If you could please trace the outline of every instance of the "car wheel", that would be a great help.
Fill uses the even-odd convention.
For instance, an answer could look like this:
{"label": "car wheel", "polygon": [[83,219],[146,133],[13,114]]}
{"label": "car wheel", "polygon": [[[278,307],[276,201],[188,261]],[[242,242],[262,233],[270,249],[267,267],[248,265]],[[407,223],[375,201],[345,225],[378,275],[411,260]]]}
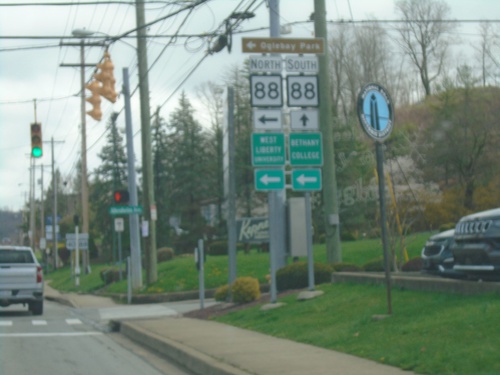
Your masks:
{"label": "car wheel", "polygon": [[37,301],[35,302],[31,302],[29,305],[29,309],[33,314],[34,315],[42,315],[43,313],[43,301]]}

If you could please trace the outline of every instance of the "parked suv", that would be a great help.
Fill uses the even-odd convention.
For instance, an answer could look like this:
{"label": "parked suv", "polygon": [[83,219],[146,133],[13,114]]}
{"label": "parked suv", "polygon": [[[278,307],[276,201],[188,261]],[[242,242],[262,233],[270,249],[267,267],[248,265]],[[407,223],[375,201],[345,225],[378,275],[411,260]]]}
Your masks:
{"label": "parked suv", "polygon": [[44,290],[42,268],[37,261],[31,248],[30,247],[8,246],[0,246],[0,307],[6,307],[13,304],[19,304],[28,305],[29,310],[35,315],[43,315]]}
{"label": "parked suv", "polygon": [[463,217],[457,224],[455,230],[455,240],[451,248],[455,263],[454,270],[474,276],[500,277],[500,208],[490,210],[477,213]]}
{"label": "parked suv", "polygon": [[453,257],[450,248],[450,246],[453,241],[455,229],[444,231],[430,237],[427,241],[421,253],[421,257],[423,261],[423,272],[436,273],[452,270],[453,268]]}

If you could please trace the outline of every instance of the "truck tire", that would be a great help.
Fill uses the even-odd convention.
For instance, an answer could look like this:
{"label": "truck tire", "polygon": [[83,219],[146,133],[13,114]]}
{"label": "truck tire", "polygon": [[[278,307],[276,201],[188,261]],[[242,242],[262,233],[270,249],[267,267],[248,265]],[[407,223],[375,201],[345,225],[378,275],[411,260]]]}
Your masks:
{"label": "truck tire", "polygon": [[33,314],[34,315],[42,315],[43,313],[43,299],[42,301],[38,301],[29,303],[29,309]]}

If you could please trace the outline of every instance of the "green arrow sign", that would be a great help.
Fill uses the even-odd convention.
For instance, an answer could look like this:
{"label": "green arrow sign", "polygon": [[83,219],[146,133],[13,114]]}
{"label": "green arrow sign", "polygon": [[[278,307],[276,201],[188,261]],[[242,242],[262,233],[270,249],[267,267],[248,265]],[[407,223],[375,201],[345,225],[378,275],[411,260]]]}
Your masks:
{"label": "green arrow sign", "polygon": [[322,189],[321,170],[319,169],[294,169],[291,174],[292,182],[292,189],[298,191],[317,191]]}
{"label": "green arrow sign", "polygon": [[257,169],[254,171],[255,175],[255,189],[260,191],[273,190],[279,190],[284,189],[285,183],[285,174],[283,169]]}
{"label": "green arrow sign", "polygon": [[305,132],[303,133],[290,133],[289,138],[289,157],[290,165],[307,166],[323,166],[322,142],[321,133]]}
{"label": "green arrow sign", "polygon": [[252,166],[281,166],[285,165],[285,150],[284,133],[252,133]]}
{"label": "green arrow sign", "polygon": [[112,206],[110,207],[109,208],[109,214],[113,215],[132,214],[136,213],[137,214],[142,214],[142,206]]}

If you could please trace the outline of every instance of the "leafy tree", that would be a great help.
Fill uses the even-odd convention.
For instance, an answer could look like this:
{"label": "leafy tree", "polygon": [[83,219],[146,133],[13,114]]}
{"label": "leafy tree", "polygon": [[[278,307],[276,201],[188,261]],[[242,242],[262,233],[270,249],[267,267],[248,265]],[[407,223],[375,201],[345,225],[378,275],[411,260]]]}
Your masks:
{"label": "leafy tree", "polygon": [[[117,113],[110,118],[109,131],[106,137],[107,142],[98,155],[101,160],[101,165],[94,171],[94,175],[89,191],[91,213],[91,232],[90,236],[94,238],[102,238],[102,249],[110,254],[114,244],[115,237],[114,232],[113,218],[108,211],[110,206],[114,203],[112,199],[112,192],[117,189],[127,188],[127,158],[125,152],[124,141],[122,133],[117,127],[116,123]],[[123,236],[123,248],[127,247],[129,237],[125,235],[126,231]],[[125,225],[126,230],[129,225]]]}

